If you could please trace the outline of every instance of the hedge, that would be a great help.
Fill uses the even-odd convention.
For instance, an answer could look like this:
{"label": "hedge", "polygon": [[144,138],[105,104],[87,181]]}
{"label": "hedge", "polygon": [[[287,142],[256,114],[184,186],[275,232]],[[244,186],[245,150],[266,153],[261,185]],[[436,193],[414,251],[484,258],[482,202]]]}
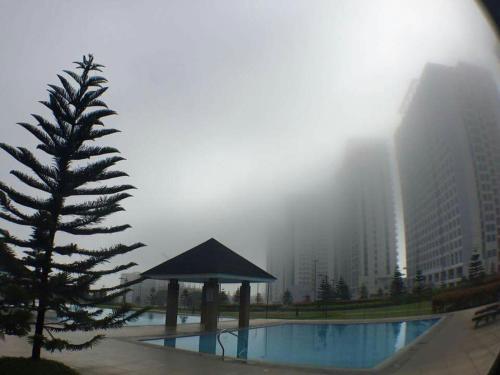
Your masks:
{"label": "hedge", "polygon": [[500,296],[500,279],[493,279],[481,285],[472,287],[452,290],[435,295],[432,300],[432,307],[434,312],[446,312],[469,308],[498,301]]}

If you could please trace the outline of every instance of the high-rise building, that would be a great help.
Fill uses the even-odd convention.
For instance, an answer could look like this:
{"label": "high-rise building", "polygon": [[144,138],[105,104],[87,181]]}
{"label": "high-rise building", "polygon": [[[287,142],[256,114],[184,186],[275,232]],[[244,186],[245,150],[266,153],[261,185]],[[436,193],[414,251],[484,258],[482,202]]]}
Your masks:
{"label": "high-rise building", "polygon": [[369,294],[385,293],[389,291],[391,278],[394,272],[397,260],[395,225],[395,206],[393,190],[391,161],[389,147],[385,141],[368,139],[350,141],[336,179],[337,191],[337,199],[334,226],[334,238],[335,264],[334,273],[338,279],[342,277],[348,285],[354,297],[359,296],[360,290],[363,285],[367,288]]}
{"label": "high-rise building", "polygon": [[267,258],[267,268],[278,280],[270,285],[270,300],[274,302],[280,302],[286,289],[290,292],[295,302],[315,301],[321,280],[325,277],[332,278],[332,266],[333,262],[331,214],[331,198],[319,191],[314,194],[297,194],[289,199],[280,225],[274,226],[269,238]]}
{"label": "high-rise building", "polygon": [[500,104],[497,88],[493,79],[487,71],[470,65],[460,64],[455,67],[428,64],[407,103],[402,123],[395,136],[403,203],[408,279],[413,281],[417,271],[421,271],[429,284],[454,284],[468,275],[468,263],[473,250],[480,252],[486,271],[490,273],[498,271],[500,220]]}
{"label": "high-rise building", "polygon": [[[143,306],[152,304],[152,296],[156,293],[162,290],[166,290],[168,286],[168,281],[164,280],[147,279],[130,286],[130,291],[125,294],[124,298],[124,302],[131,303]],[[120,275],[120,283],[123,284],[137,280],[141,278],[141,274],[138,272],[133,272],[131,273],[124,273]]]}

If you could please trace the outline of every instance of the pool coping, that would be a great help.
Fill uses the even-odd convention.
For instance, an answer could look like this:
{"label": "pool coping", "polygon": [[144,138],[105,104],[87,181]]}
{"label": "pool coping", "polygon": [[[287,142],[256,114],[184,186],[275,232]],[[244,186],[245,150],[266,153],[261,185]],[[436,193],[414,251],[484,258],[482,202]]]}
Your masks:
{"label": "pool coping", "polygon": [[[366,324],[400,322],[434,319],[439,319],[434,325],[411,342],[400,349],[388,358],[371,368],[354,368],[326,367],[298,364],[287,364],[249,359],[243,359],[232,357],[223,357],[220,355],[200,352],[148,343],[147,341],[153,340],[177,338],[193,336],[210,333],[202,330],[190,332],[183,332],[151,336],[129,338],[123,337],[118,339],[131,342],[132,341],[137,344],[161,350],[167,350],[173,352],[180,352],[189,355],[200,356],[222,361],[263,367],[264,366],[272,368],[302,370],[308,372],[314,372],[350,374],[368,374],[387,373],[392,371],[396,371],[418,350],[418,346],[424,344],[424,340],[428,339],[439,331],[442,327],[444,322],[450,318],[453,314],[449,313],[447,314],[439,314],[405,317],[400,317],[377,319],[358,319],[348,320],[344,319],[298,320],[289,320],[275,319],[260,323],[251,325],[248,329],[276,326],[288,324],[307,324],[311,325],[318,324]],[[239,329],[238,327],[227,328],[228,331],[235,331]],[[220,329],[217,332],[224,330]]]}

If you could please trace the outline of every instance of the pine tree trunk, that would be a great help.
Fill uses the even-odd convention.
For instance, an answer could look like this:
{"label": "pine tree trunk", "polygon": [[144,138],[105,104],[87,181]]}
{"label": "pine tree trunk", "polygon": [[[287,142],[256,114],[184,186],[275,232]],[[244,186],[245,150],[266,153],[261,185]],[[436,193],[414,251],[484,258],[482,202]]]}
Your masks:
{"label": "pine tree trunk", "polygon": [[46,308],[45,307],[45,302],[39,301],[39,305],[37,311],[37,317],[35,327],[35,332],[33,344],[32,349],[32,360],[38,360],[40,359],[42,343],[42,338]]}

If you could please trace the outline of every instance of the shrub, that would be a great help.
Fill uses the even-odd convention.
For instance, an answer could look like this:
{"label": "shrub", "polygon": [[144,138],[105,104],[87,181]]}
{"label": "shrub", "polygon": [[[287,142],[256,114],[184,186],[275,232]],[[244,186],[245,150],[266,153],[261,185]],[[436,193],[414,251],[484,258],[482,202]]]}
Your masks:
{"label": "shrub", "polygon": [[496,278],[497,279],[492,279],[479,286],[451,290],[440,293],[434,296],[432,300],[432,307],[434,312],[447,312],[456,310],[469,308],[497,301],[500,294],[500,279]]}
{"label": "shrub", "polygon": [[78,375],[78,372],[61,363],[54,361],[42,359],[38,360],[33,360],[29,358],[1,357],[0,360],[0,374],[32,375]]}

